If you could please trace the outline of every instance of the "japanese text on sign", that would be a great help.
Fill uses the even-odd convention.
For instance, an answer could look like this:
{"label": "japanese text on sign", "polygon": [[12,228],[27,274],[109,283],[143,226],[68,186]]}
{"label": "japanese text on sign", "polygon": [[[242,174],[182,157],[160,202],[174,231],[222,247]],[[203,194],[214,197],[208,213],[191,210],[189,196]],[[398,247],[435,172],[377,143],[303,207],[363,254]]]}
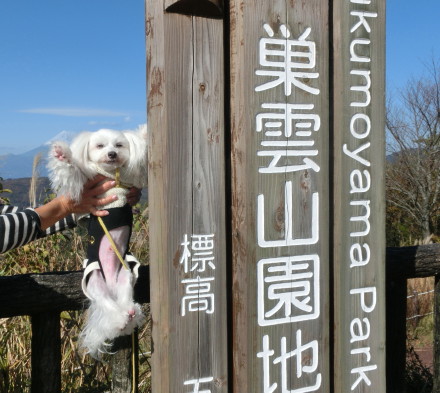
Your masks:
{"label": "japanese text on sign", "polygon": [[181,279],[181,283],[184,285],[185,293],[181,301],[181,317],[185,316],[189,312],[204,312],[208,314],[213,314],[215,310],[214,295],[212,288],[214,277],[215,264],[214,251],[214,234],[204,235],[191,235],[189,238],[186,233],[181,244],[183,248],[179,262],[183,267],[184,273],[194,273],[197,277]]}
{"label": "japanese text on sign", "polygon": [[[293,38],[286,24],[279,27],[281,37],[276,37],[272,28],[266,23],[263,28],[269,37],[259,39],[259,68],[255,73],[263,80],[255,89],[256,93],[283,87],[283,102],[264,102],[255,118],[256,132],[262,134],[258,156],[263,158],[263,165],[258,170],[263,176],[303,172],[320,173],[319,153],[315,140],[321,128],[321,120],[313,103],[304,101],[289,103],[284,102],[287,97],[292,100],[299,96],[303,97],[319,95],[318,80],[316,43],[311,39],[312,29],[307,27],[298,38]],[[258,326],[270,326],[309,321],[320,317],[320,258],[317,252],[304,255],[298,253],[281,257],[277,251],[273,258],[261,259],[257,264],[257,286]],[[319,369],[318,340],[303,343],[302,330],[297,327],[294,346],[288,349],[286,337],[273,339],[267,334],[262,337],[262,350],[256,355],[262,362],[264,393],[285,392],[297,393],[317,391],[320,387],[322,378]],[[310,197],[310,213],[304,224],[304,216],[300,223],[302,231],[298,230],[294,215],[296,201],[291,180],[284,180],[284,232],[281,238],[270,238],[266,231],[267,208],[264,193],[257,196],[257,236],[258,246],[265,249],[304,246],[315,247],[319,242],[319,192],[313,192]],[[293,94],[296,89],[302,90],[302,95]],[[269,371],[274,367],[279,369],[275,374]],[[304,359],[309,359],[309,364],[304,363]],[[292,368],[296,373],[290,376]]]}

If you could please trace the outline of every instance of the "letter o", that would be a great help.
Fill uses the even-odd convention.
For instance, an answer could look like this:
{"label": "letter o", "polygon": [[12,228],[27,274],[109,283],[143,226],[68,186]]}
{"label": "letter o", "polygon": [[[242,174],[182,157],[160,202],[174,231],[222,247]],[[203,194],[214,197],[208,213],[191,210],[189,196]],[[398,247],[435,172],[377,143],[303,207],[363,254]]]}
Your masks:
{"label": "letter o", "polygon": [[[358,113],[351,118],[350,127],[350,131],[353,136],[358,139],[362,139],[366,137],[370,134],[371,128],[371,122],[370,117],[364,114]],[[363,120],[365,123],[365,129],[363,132],[359,132],[358,129],[360,127],[355,127],[355,123],[357,123],[357,120]]]}

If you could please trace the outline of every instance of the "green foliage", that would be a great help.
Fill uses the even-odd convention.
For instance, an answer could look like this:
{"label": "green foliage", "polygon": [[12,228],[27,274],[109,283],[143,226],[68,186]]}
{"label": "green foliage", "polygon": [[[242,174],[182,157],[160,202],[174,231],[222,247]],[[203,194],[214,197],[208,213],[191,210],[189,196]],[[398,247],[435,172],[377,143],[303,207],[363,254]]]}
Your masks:
{"label": "green foliage", "polygon": [[433,314],[430,315],[427,315],[422,318],[421,319],[414,330],[413,334],[415,339],[423,338],[428,339],[431,344],[433,341],[433,335],[435,324]]}

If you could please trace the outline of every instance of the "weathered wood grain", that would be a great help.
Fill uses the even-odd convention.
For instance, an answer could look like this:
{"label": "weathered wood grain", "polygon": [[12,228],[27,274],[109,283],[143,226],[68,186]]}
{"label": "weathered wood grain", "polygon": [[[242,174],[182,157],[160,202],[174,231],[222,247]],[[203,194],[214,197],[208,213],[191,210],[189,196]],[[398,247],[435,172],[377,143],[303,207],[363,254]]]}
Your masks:
{"label": "weathered wood grain", "polygon": [[[81,287],[82,271],[75,272],[62,272],[39,274],[31,274],[0,277],[0,301],[2,305],[0,308],[0,318],[22,315],[34,315],[47,312],[60,312],[66,310],[81,310],[87,308],[87,300],[82,291]],[[138,303],[149,303],[149,266],[141,266],[139,270],[139,277],[135,287],[135,298]]]}
{"label": "weathered wood grain", "polygon": [[[49,392],[60,391],[60,373],[59,362],[60,358],[59,335],[59,313],[65,305],[67,310],[72,310],[82,303],[79,299],[83,298],[78,287],[82,272],[70,273],[14,276],[0,278],[0,313],[1,317],[32,314],[33,334],[34,338],[32,364],[35,376],[33,392]],[[406,347],[406,280],[410,278],[436,276],[440,270],[440,244],[386,249],[387,283],[386,297],[387,301],[387,392],[404,391],[404,371]],[[131,337],[123,337],[120,342],[121,353],[116,355],[112,362],[118,366],[113,372],[114,376],[113,388],[130,391],[132,374],[130,365]],[[148,285],[148,267],[142,267],[138,283],[145,289]],[[136,297],[139,302],[150,301],[145,295]],[[47,301],[48,290],[54,302]],[[61,302],[56,299],[73,298],[75,299]],[[43,307],[37,306],[40,302],[45,303]],[[63,280],[62,286],[56,283]]]}
{"label": "weathered wood grain", "polygon": [[[328,4],[320,1],[295,2],[289,1],[230,1],[230,89],[232,188],[232,222],[233,282],[232,295],[234,392],[260,392],[277,382],[278,391],[309,388],[318,384],[320,391],[330,391],[329,322],[328,178],[329,111],[328,106]],[[285,143],[279,150],[290,152],[302,149],[289,145],[305,140],[314,142],[310,148],[319,152],[312,159],[320,169],[287,169],[274,173],[259,170],[269,166],[272,157],[258,154],[270,150],[265,143],[278,142]],[[309,304],[316,315],[299,316],[302,312],[294,305],[297,294],[294,271],[297,265],[287,258],[301,258],[307,255],[317,257],[315,265],[307,259],[307,273],[312,275]],[[302,344],[317,344],[318,352],[298,353],[299,362],[316,364],[313,372],[297,374],[284,370],[275,359],[281,355],[284,341],[288,352],[298,349],[300,332]],[[266,129],[257,131],[257,116],[282,112],[282,107],[272,111],[267,105],[278,104],[298,115],[296,119],[280,116],[284,125],[281,137],[269,136]],[[288,299],[277,313],[276,322],[269,319],[262,321],[277,305],[273,298],[269,300],[269,283],[271,279],[278,280],[278,285],[285,285],[283,291]],[[306,114],[319,115],[320,125],[308,138],[298,136],[296,127],[297,119]],[[273,37],[279,41],[267,45],[267,49],[278,49],[280,53],[267,56],[268,65],[261,61],[263,40]],[[286,73],[278,84],[270,88],[261,88],[264,84],[278,79],[276,74],[265,76],[256,72],[275,70],[282,73],[284,68]],[[284,157],[277,166],[299,166],[304,157],[300,151],[299,157]],[[286,277],[265,276],[271,268],[283,265],[286,270]],[[316,64],[308,63],[305,57],[298,61],[299,52],[310,54],[314,49],[307,46],[312,41],[318,50],[310,56]],[[303,239],[311,237],[312,222],[318,226],[317,239],[308,244]],[[258,220],[258,202],[264,196],[263,213],[265,224]],[[319,216],[312,218],[314,196],[319,198]],[[287,245],[286,235],[290,230],[293,239],[299,239],[296,245]],[[258,237],[264,231],[264,240],[278,242],[273,245],[262,245]],[[288,369],[296,360],[294,355],[286,360]],[[291,72],[305,72],[308,77],[292,76]],[[293,129],[291,135],[286,130],[291,124]],[[292,196],[286,193],[291,184]],[[289,221],[291,217],[294,226],[292,231]],[[270,62],[280,62],[271,68]],[[307,110],[299,105],[311,105]],[[292,93],[286,93],[285,89],[292,89]],[[280,318],[284,311],[288,317]],[[283,385],[283,376],[288,386]],[[275,351],[269,356],[269,349]]]}
{"label": "weathered wood grain", "polygon": [[139,383],[138,378],[139,373],[138,370],[138,363],[136,360],[133,365],[133,359],[138,359],[138,336],[136,331],[132,335],[119,337],[115,339],[112,349],[113,354],[110,360],[111,364],[112,382],[112,393],[138,393],[139,389],[138,388]]}
{"label": "weathered wood grain", "polygon": [[440,274],[440,244],[429,244],[429,245],[402,247],[388,247],[386,250],[387,277],[392,278],[403,278],[407,279],[411,278],[435,276]]}
{"label": "weathered wood grain", "polygon": [[[227,361],[226,276],[224,161],[224,111],[223,24],[221,20],[201,18],[164,12],[164,2],[147,1],[147,43],[149,150],[149,182],[150,226],[155,229],[150,232],[152,303],[151,311],[153,328],[152,385],[155,392],[179,392],[183,389],[209,389],[213,392],[226,392],[228,383]],[[192,242],[199,236],[213,235],[213,260],[209,263],[192,261],[189,269],[185,273],[185,239],[192,254]],[[204,311],[201,306],[204,301],[208,308]],[[191,300],[193,309],[188,309]]]}
{"label": "weathered wood grain", "polygon": [[334,213],[334,261],[335,295],[334,299],[335,321],[335,391],[378,392],[385,391],[385,205],[384,178],[385,150],[385,92],[385,1],[355,1],[333,0],[333,59],[334,159],[332,180],[334,185],[333,199]]}

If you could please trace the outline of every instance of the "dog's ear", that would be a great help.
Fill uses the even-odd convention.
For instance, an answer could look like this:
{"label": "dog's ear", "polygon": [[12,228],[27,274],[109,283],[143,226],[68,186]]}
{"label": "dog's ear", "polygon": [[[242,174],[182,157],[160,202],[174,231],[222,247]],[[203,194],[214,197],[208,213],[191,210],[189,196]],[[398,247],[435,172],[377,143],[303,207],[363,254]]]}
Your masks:
{"label": "dog's ear", "polygon": [[140,136],[142,138],[146,141],[148,140],[147,125],[146,123],[139,125],[136,131]]}
{"label": "dog's ear", "polygon": [[90,163],[88,151],[89,147],[89,143],[91,132],[82,132],[72,141],[71,147],[72,155],[76,165],[80,167],[83,172],[85,173],[87,177],[93,176],[94,173],[90,167]]}
{"label": "dog's ear", "polygon": [[141,188],[147,185],[147,148],[146,127],[145,130],[140,130],[136,132],[129,131],[123,132],[124,136],[125,136],[129,143],[129,148],[130,152],[128,161],[127,166],[128,174],[133,180],[135,187]]}

